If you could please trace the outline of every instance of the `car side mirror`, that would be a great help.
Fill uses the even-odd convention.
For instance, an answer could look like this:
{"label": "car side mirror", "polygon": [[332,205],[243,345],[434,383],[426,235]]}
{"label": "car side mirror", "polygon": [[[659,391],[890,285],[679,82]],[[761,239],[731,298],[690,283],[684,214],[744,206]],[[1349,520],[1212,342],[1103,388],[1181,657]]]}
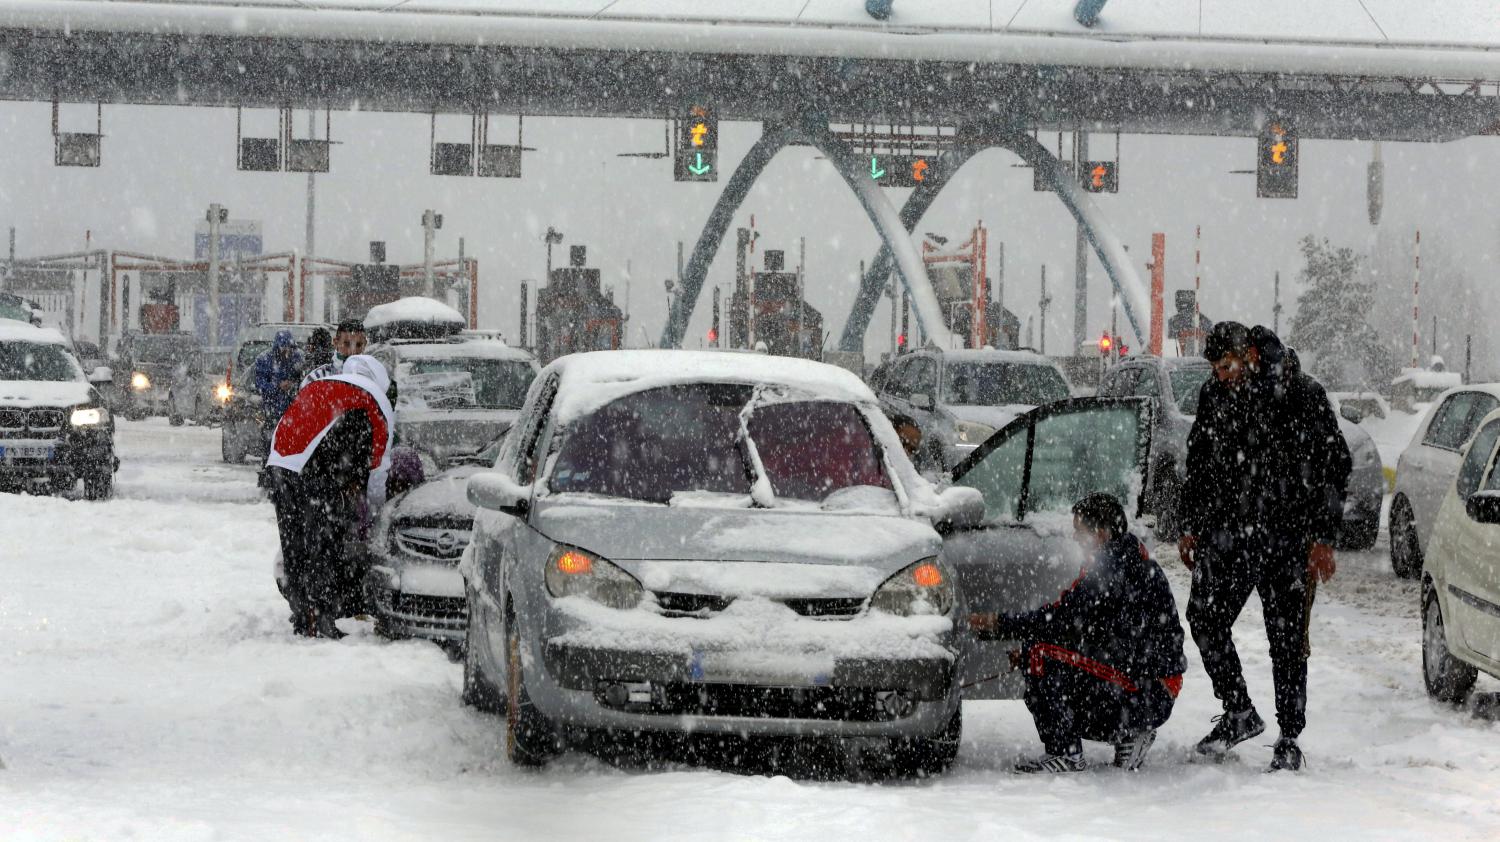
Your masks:
{"label": "car side mirror", "polygon": [[918,409],[926,411],[932,411],[936,406],[934,398],[930,395],[926,393],[913,393],[910,398],[911,404]]}
{"label": "car side mirror", "polygon": [[982,494],[976,489],[964,486],[952,486],[939,493],[940,506],[933,520],[934,527],[941,532],[947,532],[978,528],[984,523],[986,508]]}
{"label": "car side mirror", "polygon": [[88,382],[95,384],[108,383],[112,382],[113,378],[113,372],[111,368],[107,366],[96,366],[88,377]]}
{"label": "car side mirror", "polygon": [[467,483],[467,496],[470,502],[481,508],[497,511],[517,517],[524,517],[528,514],[531,488],[521,484],[502,472],[491,471],[474,474]]}
{"label": "car side mirror", "polygon": [[1486,524],[1500,524],[1500,491],[1480,491],[1470,495],[1466,502],[1466,511],[1470,518],[1476,522]]}
{"label": "car side mirror", "polygon": [[1340,404],[1340,415],[1351,423],[1358,424],[1363,420],[1364,414],[1358,408],[1345,404]]}

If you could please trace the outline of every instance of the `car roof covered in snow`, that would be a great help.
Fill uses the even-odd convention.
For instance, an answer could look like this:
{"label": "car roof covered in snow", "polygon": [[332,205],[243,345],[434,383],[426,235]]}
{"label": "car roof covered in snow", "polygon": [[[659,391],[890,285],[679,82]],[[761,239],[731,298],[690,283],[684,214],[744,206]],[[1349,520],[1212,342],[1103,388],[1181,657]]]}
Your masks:
{"label": "car roof covered in snow", "polygon": [[398,357],[405,359],[413,358],[440,359],[477,358],[528,361],[535,362],[535,356],[523,349],[510,347],[502,341],[467,338],[456,338],[451,341],[436,342],[419,340],[415,341],[394,340],[386,345],[396,351]]}
{"label": "car roof covered in snow", "polygon": [[9,319],[0,319],[0,341],[20,341],[36,343],[69,346],[69,340],[55,328],[45,327],[38,327],[22,321]]}
{"label": "car roof covered in snow", "polygon": [[1408,368],[1403,370],[1401,374],[1392,380],[1392,385],[1407,382],[1418,388],[1455,388],[1463,385],[1461,372],[1451,371],[1435,371]]}
{"label": "car roof covered in snow", "polygon": [[977,349],[948,349],[933,348],[928,350],[933,351],[946,360],[952,362],[1002,362],[1039,365],[1056,367],[1054,360],[1035,352],[1018,350],[1005,350],[989,348]]}
{"label": "car roof covered in snow", "polygon": [[370,308],[362,321],[367,329],[400,322],[439,323],[466,325],[467,322],[463,315],[453,308],[434,299],[420,296],[410,296]]}
{"label": "car roof covered in snow", "polygon": [[538,379],[539,383],[554,373],[560,374],[559,389],[553,413],[565,423],[626,395],[645,390],[673,385],[709,382],[779,385],[827,399],[875,405],[875,394],[853,373],[832,365],[812,361],[754,353],[676,350],[630,350],[590,352],[565,356],[548,365]]}

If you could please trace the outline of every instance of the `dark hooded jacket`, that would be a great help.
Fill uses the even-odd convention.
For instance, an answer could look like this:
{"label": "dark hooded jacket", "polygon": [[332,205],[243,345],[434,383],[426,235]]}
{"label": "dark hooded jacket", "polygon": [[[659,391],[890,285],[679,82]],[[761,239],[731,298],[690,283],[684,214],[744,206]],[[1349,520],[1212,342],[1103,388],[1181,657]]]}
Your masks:
{"label": "dark hooded jacket", "polygon": [[1153,680],[1181,676],[1186,666],[1183,650],[1184,636],[1171,588],[1164,574],[1139,539],[1128,533],[1102,546],[1072,585],[1055,602],[1029,612],[998,615],[995,638],[1042,642],[1067,649],[1125,675],[1139,686]]}
{"label": "dark hooded jacket", "polygon": [[290,331],[282,330],[275,335],[272,348],[257,357],[254,370],[254,385],[262,401],[262,406],[272,418],[280,418],[295,397],[295,389],[283,392],[278,385],[283,381],[290,381],[295,385],[301,381],[302,357],[296,346],[296,341]]}
{"label": "dark hooded jacket", "polygon": [[1343,505],[1352,461],[1334,411],[1322,386],[1298,369],[1285,369],[1286,349],[1274,333],[1258,325],[1250,331],[1251,342],[1260,350],[1261,368],[1238,388],[1231,388],[1210,377],[1200,389],[1198,412],[1189,436],[1185,478],[1179,509],[1183,534],[1199,536],[1250,529],[1273,535],[1333,544],[1341,530]]}

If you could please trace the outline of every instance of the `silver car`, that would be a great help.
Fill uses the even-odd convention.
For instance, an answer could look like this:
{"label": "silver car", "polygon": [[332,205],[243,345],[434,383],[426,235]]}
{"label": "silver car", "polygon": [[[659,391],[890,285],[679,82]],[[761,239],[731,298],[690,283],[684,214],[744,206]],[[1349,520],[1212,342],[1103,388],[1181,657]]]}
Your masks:
{"label": "silver car", "polygon": [[610,730],[840,738],[862,761],[916,773],[939,771],[954,759],[961,728],[957,675],[959,595],[932,522],[977,523],[983,511],[978,493],[957,489],[939,494],[913,467],[871,393],[852,373],[821,363],[730,352],[620,351],[567,355],[541,371],[493,470],[471,478],[468,497],[480,507],[470,550],[463,563],[469,620],[464,677],[465,701],[506,714],[507,752],[513,763],[543,764],[574,734]]}

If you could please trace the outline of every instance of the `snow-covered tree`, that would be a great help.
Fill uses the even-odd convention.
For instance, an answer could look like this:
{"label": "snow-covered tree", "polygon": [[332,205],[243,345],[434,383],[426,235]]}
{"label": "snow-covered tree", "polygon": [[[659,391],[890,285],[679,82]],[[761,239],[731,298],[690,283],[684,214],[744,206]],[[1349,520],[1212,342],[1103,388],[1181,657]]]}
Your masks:
{"label": "snow-covered tree", "polygon": [[1375,300],[1374,283],[1359,281],[1362,258],[1349,247],[1334,247],[1326,238],[1319,240],[1310,235],[1299,242],[1305,263],[1299,273],[1299,280],[1306,290],[1299,296],[1288,342],[1299,351],[1305,369],[1330,389],[1368,386],[1387,383],[1398,367],[1391,348],[1381,342],[1380,336],[1368,321]]}

